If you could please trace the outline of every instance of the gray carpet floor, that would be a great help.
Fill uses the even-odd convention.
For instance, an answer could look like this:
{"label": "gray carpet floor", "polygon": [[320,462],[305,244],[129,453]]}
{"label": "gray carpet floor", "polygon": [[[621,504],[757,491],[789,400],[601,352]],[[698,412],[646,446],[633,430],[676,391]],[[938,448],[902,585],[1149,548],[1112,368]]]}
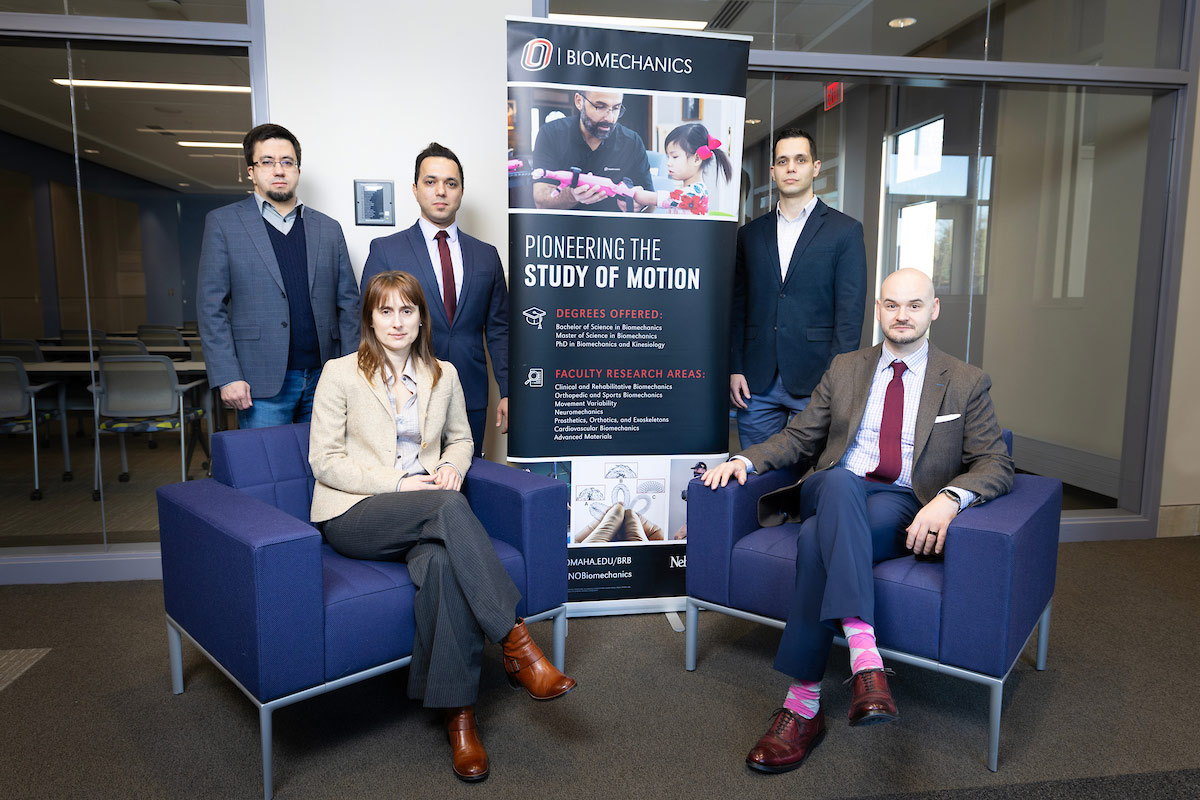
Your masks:
{"label": "gray carpet floor", "polygon": [[[506,685],[494,645],[487,648],[478,711],[493,773],[482,785],[463,785],[451,775],[445,736],[435,716],[405,699],[404,670],[283,709],[275,715],[276,798],[407,798],[548,796],[562,798],[966,798],[1200,798],[1200,744],[1192,686],[1200,627],[1200,539],[1062,545],[1047,671],[1035,671],[1030,649],[1014,669],[1005,692],[999,773],[986,770],[986,688],[899,664],[892,685],[902,716],[897,724],[849,730],[846,651],[835,647],[825,687],[830,734],[800,770],[777,777],[750,772],[742,761],[782,698],[787,680],[769,668],[779,632],[721,615],[701,614],[698,671],[683,671],[683,639],[661,614],[570,620],[567,669],[581,684],[575,692],[553,703],[535,703]],[[50,648],[0,692],[0,798],[261,798],[257,712],[237,689],[185,642],[185,694],[171,695],[160,583],[131,583],[0,587],[0,651]],[[543,646],[551,639],[548,623],[531,626]]]}

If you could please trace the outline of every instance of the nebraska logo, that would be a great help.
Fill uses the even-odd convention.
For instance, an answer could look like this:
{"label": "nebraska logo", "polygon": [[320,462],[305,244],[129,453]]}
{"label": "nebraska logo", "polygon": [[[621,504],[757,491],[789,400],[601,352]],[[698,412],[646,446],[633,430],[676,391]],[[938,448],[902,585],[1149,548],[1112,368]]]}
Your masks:
{"label": "nebraska logo", "polygon": [[527,42],[523,49],[521,57],[521,65],[528,71],[539,71],[547,67],[550,63],[553,50],[553,44],[545,38],[536,38]]}

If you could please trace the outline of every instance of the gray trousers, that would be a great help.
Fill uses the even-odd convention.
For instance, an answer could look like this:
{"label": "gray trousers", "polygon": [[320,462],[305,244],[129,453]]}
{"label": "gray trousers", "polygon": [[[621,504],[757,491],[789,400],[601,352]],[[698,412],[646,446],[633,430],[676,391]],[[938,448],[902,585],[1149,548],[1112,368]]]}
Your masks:
{"label": "gray trousers", "polygon": [[324,523],[323,532],[332,547],[343,556],[360,559],[406,562],[416,590],[414,605],[415,632],[408,688],[409,698],[422,699],[424,706],[434,708],[473,705],[477,698],[484,636],[497,643],[513,628],[520,593],[499,560],[485,530],[459,491],[425,490],[381,494],[362,500],[341,515]]}

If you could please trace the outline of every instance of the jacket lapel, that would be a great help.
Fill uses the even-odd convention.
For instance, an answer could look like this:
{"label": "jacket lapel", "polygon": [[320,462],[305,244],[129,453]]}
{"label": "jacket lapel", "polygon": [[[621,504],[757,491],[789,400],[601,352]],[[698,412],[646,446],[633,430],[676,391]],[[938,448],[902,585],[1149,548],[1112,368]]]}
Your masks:
{"label": "jacket lapel", "polygon": [[[305,223],[304,227],[309,290],[311,295],[315,282],[317,270],[317,260],[320,249],[320,240],[322,226],[318,224],[314,214]],[[303,216],[303,207],[300,212]]]}
{"label": "jacket lapel", "polygon": [[389,419],[394,419],[395,414],[394,409],[388,397],[386,385],[381,375],[376,375],[373,381],[369,381],[365,375],[359,370],[356,372],[360,380],[365,384],[365,388],[372,394],[381,405],[386,412]]}
{"label": "jacket lapel", "polygon": [[914,470],[931,435],[935,419],[939,410],[949,382],[949,368],[951,363],[948,357],[930,342],[927,366],[917,413],[914,435],[914,451],[913,458]]}
{"label": "jacket lapel", "polygon": [[466,307],[472,283],[471,278],[474,268],[474,249],[468,246],[460,227],[458,233],[460,250],[463,262],[463,270],[462,285],[459,290],[455,316],[455,323],[460,317],[459,309]]}
{"label": "jacket lapel", "polygon": [[247,231],[249,237],[261,257],[268,272],[276,283],[281,291],[285,291],[283,280],[269,235],[266,230],[256,195],[252,195],[242,204],[238,206],[238,212]]}
{"label": "jacket lapel", "polygon": [[850,410],[849,424],[847,428],[847,440],[842,448],[839,458],[846,452],[860,428],[874,377],[874,368],[878,363],[882,349],[882,343],[864,351],[862,357],[855,363],[855,373],[852,378],[853,382],[853,404]]}
{"label": "jacket lapel", "polygon": [[[413,260],[408,262],[420,265],[417,276],[424,292],[431,316],[438,316],[441,322],[449,327],[449,321],[445,311],[444,304],[426,243],[419,223],[416,223],[406,231],[408,244],[412,251]],[[398,263],[405,263],[405,259],[400,259]]]}
{"label": "jacket lapel", "polygon": [[804,228],[793,250],[786,275],[783,281],[784,285],[789,284],[800,270],[799,266],[803,254],[823,224],[828,207],[818,198],[809,219],[804,223]]}
{"label": "jacket lapel", "polygon": [[430,402],[432,387],[432,377],[422,364],[414,360],[414,370],[417,387],[418,417],[421,428],[422,441],[421,446],[423,454],[426,445],[431,441],[440,441],[440,432],[427,430],[427,424],[429,417]]}
{"label": "jacket lapel", "polygon": [[781,264],[779,257],[778,236],[776,211],[772,210],[766,223],[762,227],[762,238],[772,270],[773,279],[777,287],[782,284]]}

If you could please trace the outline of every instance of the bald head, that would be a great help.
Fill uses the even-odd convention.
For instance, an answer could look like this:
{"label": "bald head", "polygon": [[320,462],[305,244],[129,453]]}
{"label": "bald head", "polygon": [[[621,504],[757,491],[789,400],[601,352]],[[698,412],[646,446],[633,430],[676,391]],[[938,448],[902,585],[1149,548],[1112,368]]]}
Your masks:
{"label": "bald head", "polygon": [[931,323],[940,314],[940,304],[934,293],[933,282],[924,272],[906,267],[893,273],[882,282],[879,298],[876,302],[876,315],[889,348],[895,356],[904,357],[920,349]]}

